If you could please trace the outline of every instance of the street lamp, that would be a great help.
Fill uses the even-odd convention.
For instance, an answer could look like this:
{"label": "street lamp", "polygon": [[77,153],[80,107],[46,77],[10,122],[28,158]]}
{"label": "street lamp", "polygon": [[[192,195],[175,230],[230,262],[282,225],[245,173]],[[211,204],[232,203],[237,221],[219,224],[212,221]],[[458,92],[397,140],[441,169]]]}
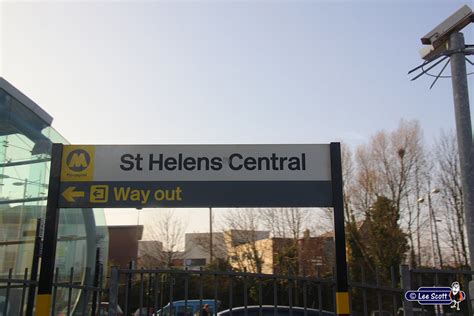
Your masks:
{"label": "street lamp", "polygon": [[[437,188],[434,189],[427,193],[426,195],[428,199],[429,223],[430,221],[430,236],[431,246],[432,260],[432,264],[434,268],[441,268],[443,267],[442,257],[440,248],[438,231],[436,223],[441,220],[436,220],[433,211],[431,198],[431,194],[437,194],[441,191]],[[436,265],[435,258],[435,248],[433,236],[433,223],[434,225],[436,241],[438,250],[439,262],[439,267]],[[435,305],[435,314],[438,315],[443,313],[443,308],[439,305]],[[424,198],[422,197],[417,200],[418,203],[424,203]]]}
{"label": "street lamp", "polygon": [[[429,222],[430,226],[430,239],[431,245],[432,263],[433,267],[438,267],[436,263],[435,256],[435,241],[433,237],[433,223],[435,232],[436,242],[438,250],[439,262],[439,266],[441,269],[443,265],[441,252],[439,243],[439,239],[437,225],[436,223],[441,220],[437,220],[434,215],[432,205],[431,194],[438,194],[440,191],[437,187],[426,194],[428,201]],[[417,199],[417,203],[424,203],[425,199],[423,196]]]}

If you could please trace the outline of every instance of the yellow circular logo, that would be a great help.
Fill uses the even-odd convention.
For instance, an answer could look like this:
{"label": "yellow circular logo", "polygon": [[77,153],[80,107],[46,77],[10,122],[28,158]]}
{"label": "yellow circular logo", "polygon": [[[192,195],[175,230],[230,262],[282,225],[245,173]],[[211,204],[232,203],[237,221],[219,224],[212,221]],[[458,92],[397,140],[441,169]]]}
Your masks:
{"label": "yellow circular logo", "polygon": [[71,171],[76,172],[81,172],[85,170],[89,166],[90,162],[90,157],[89,153],[85,150],[81,149],[75,149],[69,153],[66,159],[66,162],[67,166]]}

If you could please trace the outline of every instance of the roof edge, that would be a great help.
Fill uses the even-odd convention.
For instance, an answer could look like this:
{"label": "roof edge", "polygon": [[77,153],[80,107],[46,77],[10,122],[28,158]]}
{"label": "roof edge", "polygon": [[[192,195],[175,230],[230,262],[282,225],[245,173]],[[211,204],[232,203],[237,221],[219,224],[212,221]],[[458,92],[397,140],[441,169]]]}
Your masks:
{"label": "roof edge", "polygon": [[50,127],[54,118],[44,110],[36,103],[10,83],[2,77],[0,77],[0,88],[4,90],[17,100],[24,105],[29,109],[41,119]]}

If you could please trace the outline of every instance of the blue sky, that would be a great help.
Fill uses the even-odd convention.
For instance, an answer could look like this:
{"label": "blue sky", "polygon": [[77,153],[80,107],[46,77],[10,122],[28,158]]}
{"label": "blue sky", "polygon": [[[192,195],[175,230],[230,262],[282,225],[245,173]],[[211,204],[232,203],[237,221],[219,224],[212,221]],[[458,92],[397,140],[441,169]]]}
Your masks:
{"label": "blue sky", "polygon": [[[0,3],[0,74],[35,101],[55,118],[53,126],[72,143],[85,144],[306,143],[323,143],[343,141],[353,146],[365,142],[377,131],[395,129],[401,119],[418,119],[428,142],[442,130],[454,129],[453,100],[450,80],[441,80],[429,91],[431,78],[425,77],[411,83],[407,71],[422,62],[417,52],[421,47],[420,38],[465,3],[474,9],[474,3],[467,1],[414,1],[140,1],[126,2],[62,1],[19,3],[9,1]],[[464,30],[466,41],[474,44],[474,24]],[[112,221],[126,216],[123,210],[120,216],[113,216]]]}

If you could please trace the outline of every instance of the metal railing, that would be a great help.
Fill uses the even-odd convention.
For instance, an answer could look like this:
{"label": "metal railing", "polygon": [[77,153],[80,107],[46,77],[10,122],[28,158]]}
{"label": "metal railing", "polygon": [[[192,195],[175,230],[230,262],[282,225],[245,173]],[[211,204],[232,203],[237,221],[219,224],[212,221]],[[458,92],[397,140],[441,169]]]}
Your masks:
{"label": "metal railing", "polygon": [[[250,309],[258,308],[260,315],[263,307],[273,307],[275,316],[281,306],[289,307],[290,316],[298,310],[304,315],[323,315],[323,311],[334,311],[334,283],[333,279],[327,279],[299,276],[262,274],[226,271],[187,270],[151,269],[121,269],[114,267],[111,272],[109,291],[109,315],[115,315],[120,307],[126,316],[137,310],[145,310],[142,315],[150,315],[154,313],[165,313],[170,310],[174,310],[174,305],[179,301],[184,315],[200,313],[205,302],[211,301],[215,307],[221,310],[228,310],[229,315],[240,315],[234,309],[240,308],[245,316],[250,313]],[[194,305],[192,312],[187,310]],[[177,309],[175,315],[180,314]]]}
{"label": "metal railing", "polygon": [[[88,280],[91,272],[90,267],[84,270],[78,271],[71,268],[67,276],[63,275],[56,269],[54,278],[52,296],[52,306],[51,315],[98,315],[100,301],[104,294],[109,292],[103,288],[101,268],[98,271],[96,280],[93,285],[84,284],[84,280]],[[10,269],[8,275],[0,278],[0,316],[33,316],[36,291],[38,282],[32,279],[30,271],[25,269],[23,276],[14,275],[12,269]],[[83,292],[82,299],[78,301],[79,292]]]}
{"label": "metal railing", "polygon": [[[7,276],[0,277],[0,315],[17,315],[21,316],[26,315],[31,315],[31,311],[33,311],[34,297],[34,291],[38,283],[31,279],[30,271],[26,268],[23,275],[13,275],[13,269],[10,268]],[[30,291],[30,289],[34,290]]]}
{"label": "metal railing", "polygon": [[[155,269],[126,269],[113,267],[107,280],[100,263],[95,269],[93,284],[86,285],[84,280],[89,280],[92,272],[90,268],[78,271],[72,268],[66,273],[57,269],[54,277],[52,299],[52,315],[122,315],[130,315],[138,310],[139,315],[170,316],[172,311],[174,316],[190,316],[201,315],[204,304],[211,305],[211,313],[221,312],[221,316],[256,316],[285,314],[291,316],[325,316],[335,314],[335,283],[332,277],[322,278],[307,276],[262,274],[230,271]],[[450,270],[416,269],[409,270],[407,266],[402,266],[398,269],[390,269],[390,276],[382,278],[379,272],[370,278],[363,272],[358,280],[350,280],[351,315],[389,316],[402,315],[428,316],[433,315],[472,315],[468,284],[474,273],[468,270]],[[7,275],[0,276],[0,316],[32,315],[34,308],[34,296],[37,284],[28,269],[16,276],[11,268]],[[453,310],[448,306],[426,306],[404,300],[404,291],[415,290],[423,286],[450,286],[453,281],[458,281],[467,297],[460,311]]]}
{"label": "metal railing", "polygon": [[353,280],[349,281],[351,300],[351,309],[352,315],[357,315],[392,316],[397,315],[399,310],[402,306],[403,302],[403,296],[404,292],[400,286],[403,272],[399,272],[399,269],[392,267],[390,270],[390,274],[385,280],[385,282],[382,281],[381,273],[377,268],[375,271],[375,275],[372,281],[368,279],[367,272],[363,269],[361,269],[360,280]]}

